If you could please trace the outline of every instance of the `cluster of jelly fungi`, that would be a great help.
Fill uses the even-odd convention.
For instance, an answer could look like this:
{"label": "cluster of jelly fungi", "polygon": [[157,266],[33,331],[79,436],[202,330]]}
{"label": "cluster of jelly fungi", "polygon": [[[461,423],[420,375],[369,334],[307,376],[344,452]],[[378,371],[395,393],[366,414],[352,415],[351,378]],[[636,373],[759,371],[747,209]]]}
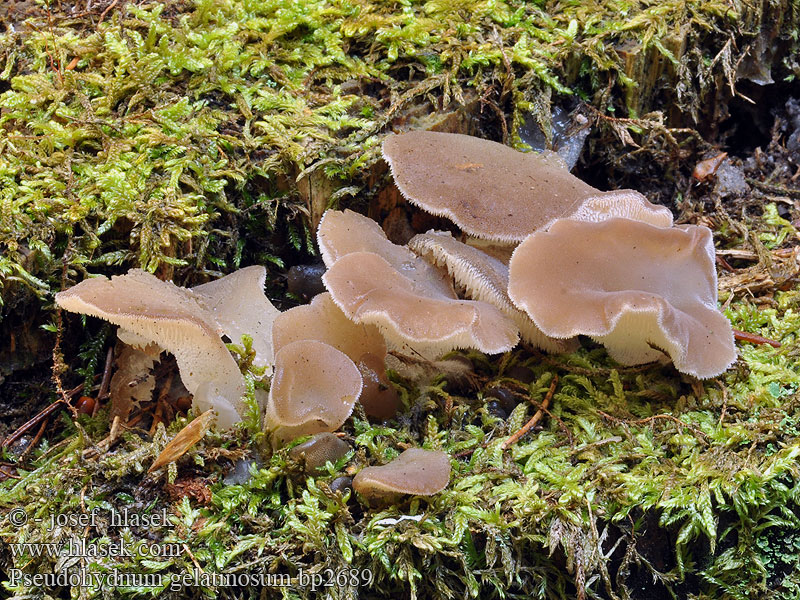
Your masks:
{"label": "cluster of jelly fungi", "polygon": [[[263,293],[266,269],[255,265],[194,288],[183,288],[136,269],[123,276],[91,278],[55,296],[60,308],[99,317],[119,326],[119,338],[130,345],[174,353],[183,383],[192,395],[196,412],[215,409],[218,428],[225,429],[242,419],[245,380],[221,336],[237,343],[243,334],[251,335],[256,364],[272,377],[269,395],[263,398],[263,422],[276,447],[303,436],[314,436],[296,449],[313,471],[346,454],[349,446],[334,436],[360,399],[368,416],[384,419],[393,416],[400,402],[384,371],[388,349],[434,360],[451,350],[469,348],[492,354],[510,351],[521,340],[549,352],[572,352],[578,347],[578,336],[586,335],[606,346],[611,357],[626,366],[670,359],[679,371],[704,379],[724,372],[736,358],[731,325],[718,309],[714,249],[710,229],[697,226],[673,226],[671,212],[632,190],[601,192],[571,175],[557,155],[522,153],[497,143],[463,135],[416,131],[386,137],[382,151],[401,194],[411,203],[435,215],[449,218],[471,239],[461,241],[448,232],[432,231],[415,236],[405,247],[391,242],[377,223],[350,210],[325,212],[316,235],[326,269],[322,278],[326,290],[307,303],[280,313]],[[435,494],[447,485],[450,465],[447,454],[411,448],[387,465],[362,469],[353,485],[365,497],[402,493]]]}

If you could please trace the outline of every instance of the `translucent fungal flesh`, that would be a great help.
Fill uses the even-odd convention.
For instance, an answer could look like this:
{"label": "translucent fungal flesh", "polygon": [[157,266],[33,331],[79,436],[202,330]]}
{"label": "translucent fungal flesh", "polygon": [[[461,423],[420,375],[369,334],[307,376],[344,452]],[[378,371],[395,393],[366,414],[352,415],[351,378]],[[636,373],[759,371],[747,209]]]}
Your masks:
{"label": "translucent fungal flesh", "polygon": [[516,327],[498,308],[484,302],[458,299],[446,275],[405,247],[392,244],[373,221],[350,211],[340,212],[328,211],[322,219],[318,232],[323,257],[329,267],[322,279],[333,300],[348,318],[356,322],[376,325],[387,340],[397,347],[408,348],[432,360],[455,348],[475,348],[487,353],[505,352],[518,342]]}
{"label": "translucent fungal flesh", "polygon": [[240,269],[220,279],[190,288],[200,302],[213,314],[216,321],[230,340],[238,345],[243,334],[249,334],[253,341],[253,348],[256,352],[255,365],[268,368],[268,373],[273,363],[272,330],[273,321],[280,313],[269,300],[264,293],[266,270],[263,266],[255,265]]}
{"label": "translucent fungal flesh", "polygon": [[353,486],[356,491],[368,498],[373,498],[396,494],[433,495],[443,490],[449,481],[451,467],[448,455],[441,451],[434,451],[412,448],[405,451],[392,461],[384,465],[364,468],[354,477]]}
{"label": "translucent fungal flesh", "polygon": [[320,341],[330,345],[347,354],[354,362],[358,362],[364,354],[370,354],[378,357],[382,360],[386,353],[386,344],[378,329],[372,325],[358,324],[349,319],[345,315],[336,305],[327,291],[314,297],[310,304],[294,307],[280,314],[275,320],[272,331],[274,348],[276,352],[289,343],[300,340],[309,339]]}
{"label": "translucent fungal flesh", "polygon": [[430,232],[415,236],[409,241],[408,247],[437,266],[446,268],[455,281],[457,286],[464,289],[466,297],[494,305],[509,317],[518,327],[522,339],[537,347],[553,352],[571,352],[578,348],[577,341],[551,338],[541,332],[526,313],[516,308],[508,296],[508,265],[474,247],[459,242],[448,232]]}
{"label": "translucent fungal flesh", "polygon": [[314,340],[299,340],[283,346],[276,354],[275,370],[265,412],[265,429],[272,434],[276,446],[301,436],[338,430],[350,414],[362,390],[361,375],[352,360],[346,355],[330,345]]}
{"label": "translucent fungal flesh", "polygon": [[679,371],[701,378],[713,377],[725,371],[736,358],[731,324],[717,308],[717,280],[711,231],[704,227],[690,226],[663,228],[616,217],[598,224],[560,219],[548,231],[534,233],[518,247],[511,259],[509,294],[517,306],[527,312],[542,331],[554,337],[570,337],[581,334],[589,335],[606,346],[611,356],[622,364],[633,365],[669,357]]}
{"label": "translucent fungal flesh", "polygon": [[670,210],[654,205],[633,189],[602,192],[571,175],[560,160],[555,160],[546,154],[523,153],[498,143],[466,135],[423,131],[412,131],[387,137],[383,144],[383,156],[390,166],[395,183],[405,198],[432,214],[448,218],[470,235],[500,242],[520,242],[532,232],[547,228],[558,218],[571,217],[594,221],[615,216],[635,218],[667,227],[672,221]]}

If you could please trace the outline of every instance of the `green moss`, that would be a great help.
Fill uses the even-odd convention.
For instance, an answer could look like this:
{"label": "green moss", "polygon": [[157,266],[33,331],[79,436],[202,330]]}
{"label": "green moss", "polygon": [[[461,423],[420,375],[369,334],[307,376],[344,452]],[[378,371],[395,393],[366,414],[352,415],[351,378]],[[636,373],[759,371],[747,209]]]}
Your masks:
{"label": "green moss", "polygon": [[[183,5],[126,5],[97,26],[56,12],[0,37],[0,76],[9,87],[0,97],[2,145],[0,156],[0,300],[21,285],[42,297],[61,286],[62,262],[73,280],[112,266],[140,266],[151,271],[186,266],[202,271],[231,269],[244,254],[281,265],[281,241],[269,242],[271,230],[289,220],[296,234],[313,210],[287,182],[321,170],[333,183],[331,201],[356,193],[364,184],[367,168],[376,160],[381,134],[409,105],[441,95],[441,108],[463,100],[468,90],[499,103],[511,98],[512,135],[526,110],[534,108],[541,119],[547,107],[535,101],[542,92],[576,93],[602,106],[628,114],[641,112],[642,106],[616,106],[604,96],[616,82],[628,90],[647,85],[630,72],[629,44],[646,63],[651,50],[691,74],[693,57],[675,56],[672,30],[688,21],[688,41],[704,41],[715,54],[737,27],[759,17],[748,4],[707,1],[663,4],[656,8],[634,2],[556,4],[470,0],[395,3],[350,1],[268,2],[198,0]],[[708,78],[682,82],[686,103],[705,95]],[[265,228],[261,243],[248,246],[241,230],[256,227]]]}
{"label": "green moss", "polygon": [[[269,457],[245,433],[209,436],[179,462],[178,475],[207,482],[211,502],[169,499],[158,482],[164,475],[145,476],[144,471],[164,444],[165,433],[146,443],[127,433],[119,446],[95,458],[80,458],[79,438],[44,453],[22,480],[2,482],[4,512],[22,504],[31,521],[19,529],[3,521],[0,536],[8,543],[62,540],[69,527],[56,534],[32,518],[100,509],[169,510],[170,524],[146,535],[152,542],[189,548],[176,557],[107,559],[90,567],[99,572],[158,573],[177,577],[200,566],[206,573],[285,573],[356,572],[372,578],[371,593],[388,595],[399,587],[414,597],[500,597],[505,594],[560,598],[583,591],[591,597],[609,588],[621,596],[641,577],[680,596],[693,589],[697,598],[765,598],[769,589],[796,590],[794,566],[799,557],[794,532],[800,503],[800,405],[795,392],[800,375],[800,363],[791,359],[800,322],[793,310],[798,292],[778,293],[776,309],[756,311],[746,304],[734,304],[728,314],[737,328],[754,330],[786,344],[780,349],[742,344],[740,364],[721,378],[699,385],[677,375],[671,367],[615,368],[602,349],[584,349],[573,355],[545,359],[518,350],[495,364],[477,361],[483,391],[500,384],[523,400],[505,421],[489,412],[483,395],[454,396],[443,383],[408,392],[410,405],[401,418],[376,427],[356,417],[345,426],[357,451],[316,478],[306,477],[283,450]],[[446,450],[454,460],[451,486],[431,499],[415,498],[385,507],[365,508],[349,494],[330,492],[331,481],[366,464],[384,463],[409,445]],[[557,373],[559,380],[543,429],[528,435],[504,452],[500,444],[532,414]],[[266,459],[245,484],[225,485],[220,478],[228,456],[241,456],[243,450]],[[108,528],[102,537],[94,529],[87,540],[103,544],[129,535],[128,546],[142,543],[143,531]],[[13,563],[31,573],[57,571],[54,559],[28,555],[12,557]],[[526,385],[502,373],[515,364],[532,370],[533,382]],[[158,596],[159,589],[118,589],[119,597]],[[232,590],[183,588],[181,593],[228,597]],[[313,591],[294,580],[290,594],[309,598]],[[179,420],[169,428],[174,433],[186,422]]]}

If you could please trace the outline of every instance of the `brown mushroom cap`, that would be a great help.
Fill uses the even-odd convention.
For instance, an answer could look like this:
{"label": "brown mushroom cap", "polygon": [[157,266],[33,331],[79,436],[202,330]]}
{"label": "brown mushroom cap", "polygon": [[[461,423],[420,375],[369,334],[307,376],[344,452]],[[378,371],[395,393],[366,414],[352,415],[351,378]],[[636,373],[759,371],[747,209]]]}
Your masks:
{"label": "brown mushroom cap", "polygon": [[381,497],[394,494],[433,495],[443,490],[449,481],[451,467],[448,455],[444,452],[412,448],[405,451],[387,465],[363,468],[353,479],[353,488],[363,496],[369,498]]}
{"label": "brown mushroom cap", "polygon": [[446,268],[458,286],[464,289],[467,297],[494,305],[510,318],[519,329],[522,339],[540,348],[553,352],[571,352],[578,348],[577,340],[565,340],[548,337],[541,332],[526,313],[516,308],[508,296],[508,278],[509,268],[499,260],[473,247],[456,240],[449,232],[430,232],[416,236],[409,241],[408,246],[414,252],[438,266]]}
{"label": "brown mushroom cap", "polygon": [[318,340],[332,346],[348,355],[358,368],[363,380],[363,385],[360,401],[366,412],[371,417],[388,418],[396,413],[399,403],[396,392],[386,377],[384,361],[387,353],[386,342],[376,326],[356,323],[346,317],[333,301],[329,292],[316,295],[310,304],[298,306],[283,312],[276,319],[273,326],[273,342],[275,351],[292,342],[304,339]]}
{"label": "brown mushroom cap", "polygon": [[543,332],[553,337],[570,337],[580,334],[589,335],[606,346],[611,356],[622,364],[639,364],[659,359],[666,353],[679,371],[703,378],[716,376],[729,367],[736,357],[731,324],[717,309],[717,286],[714,249],[710,230],[704,227],[690,226],[663,228],[625,219],[613,218],[600,223],[559,220],[548,231],[534,233],[518,247],[511,259],[509,294],[517,306],[526,311]]}
{"label": "brown mushroom cap", "polygon": [[303,460],[306,473],[311,473],[323,469],[328,462],[336,462],[352,450],[350,444],[329,432],[322,432],[314,435],[308,440],[297,445],[289,451],[289,455],[296,460]]}
{"label": "brown mushroom cap", "polygon": [[340,427],[351,413],[362,389],[361,375],[352,360],[346,355],[330,345],[314,340],[300,340],[285,345],[276,354],[275,370],[266,407],[265,429],[273,434],[276,446],[303,435],[334,431]]}
{"label": "brown mushroom cap", "polygon": [[294,307],[280,314],[274,321],[272,331],[274,348],[276,352],[286,345],[298,340],[309,339],[320,341],[330,345],[349,356],[354,362],[358,362],[364,354],[371,354],[383,358],[386,354],[386,343],[376,326],[355,323],[346,317],[333,301],[329,293],[325,292],[314,297],[310,304]]}
{"label": "brown mushroom cap", "polygon": [[495,307],[483,302],[456,299],[442,293],[437,285],[420,279],[413,280],[393,267],[386,259],[372,252],[355,252],[342,257],[325,273],[323,279],[335,302],[349,318],[357,322],[376,324],[387,339],[400,346],[407,345],[427,358],[433,359],[455,348],[475,348],[490,354],[508,351],[517,344],[517,330],[513,323]]}
{"label": "brown mushroom cap", "polygon": [[249,334],[253,340],[253,348],[256,352],[255,365],[270,368],[273,363],[273,355],[271,331],[273,322],[280,313],[272,304],[263,292],[266,279],[266,269],[258,264],[240,269],[220,279],[193,287],[191,291],[198,299],[214,316],[215,320],[233,343],[239,344],[243,334]]}
{"label": "brown mushroom cap", "polygon": [[517,341],[516,328],[497,308],[482,302],[458,300],[446,274],[416,255],[408,248],[392,244],[374,221],[351,211],[327,211],[318,228],[318,238],[323,258],[329,268],[322,279],[333,300],[348,318],[358,323],[370,323],[376,325],[387,340],[397,346],[410,348],[428,358],[433,359],[454,348],[475,348],[488,353],[504,352],[513,348]]}
{"label": "brown mushroom cap", "polygon": [[[88,279],[56,295],[56,303],[66,310],[102,318],[120,326],[123,336],[129,344],[131,339],[155,343],[175,355],[183,384],[194,396],[195,410],[202,413],[212,407],[218,414],[217,425],[224,429],[239,421],[244,410],[241,400],[245,390],[243,378],[235,361],[220,338],[222,332],[210,311],[199,305],[192,293],[169,282],[161,281],[151,274],[134,268],[128,274],[107,279],[103,277]],[[133,334],[126,337],[124,331]]]}
{"label": "brown mushroom cap", "polygon": [[[473,236],[504,242],[519,242],[532,232],[547,228],[555,219],[568,217],[578,212],[588,199],[601,212],[594,214],[585,206],[581,218],[594,221],[603,218],[602,214],[634,217],[635,213],[657,224],[671,224],[671,215],[667,209],[650,203],[640,194],[629,190],[601,192],[572,175],[560,164],[546,155],[519,152],[501,144],[466,135],[421,131],[413,131],[387,137],[383,144],[383,156],[388,163],[397,186],[405,198],[432,214],[449,218],[465,232]],[[612,209],[608,204],[619,204]]]}
{"label": "brown mushroom cap", "polygon": [[421,259],[405,246],[396,245],[390,241],[377,223],[369,218],[349,210],[342,211],[328,210],[319,224],[317,238],[323,260],[328,268],[345,255],[356,252],[372,252],[382,257],[396,270],[412,281],[437,294],[455,298],[454,290],[445,273]]}
{"label": "brown mushroom cap", "polygon": [[362,376],[363,386],[361,395],[359,400],[367,415],[376,419],[385,420],[395,416],[401,404],[400,398],[386,375],[386,368],[384,358],[368,353],[361,356],[356,365]]}

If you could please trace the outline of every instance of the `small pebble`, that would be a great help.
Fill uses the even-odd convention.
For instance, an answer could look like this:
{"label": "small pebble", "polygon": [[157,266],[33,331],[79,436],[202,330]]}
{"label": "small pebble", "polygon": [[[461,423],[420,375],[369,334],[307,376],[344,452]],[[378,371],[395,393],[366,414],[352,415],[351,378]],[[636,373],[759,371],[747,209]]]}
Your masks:
{"label": "small pebble", "polygon": [[324,264],[313,264],[309,265],[297,265],[290,268],[287,275],[287,283],[289,292],[305,300],[309,300],[316,295],[325,291],[324,285],[322,282],[322,276],[325,272],[326,268]]}
{"label": "small pebble", "polygon": [[505,373],[506,376],[513,378],[525,384],[528,384],[534,381],[535,375],[531,369],[520,365],[516,365],[509,368]]}
{"label": "small pebble", "polygon": [[243,485],[251,478],[250,469],[251,465],[256,464],[255,460],[251,458],[242,458],[234,463],[233,469],[226,475],[223,481],[224,485]]}

